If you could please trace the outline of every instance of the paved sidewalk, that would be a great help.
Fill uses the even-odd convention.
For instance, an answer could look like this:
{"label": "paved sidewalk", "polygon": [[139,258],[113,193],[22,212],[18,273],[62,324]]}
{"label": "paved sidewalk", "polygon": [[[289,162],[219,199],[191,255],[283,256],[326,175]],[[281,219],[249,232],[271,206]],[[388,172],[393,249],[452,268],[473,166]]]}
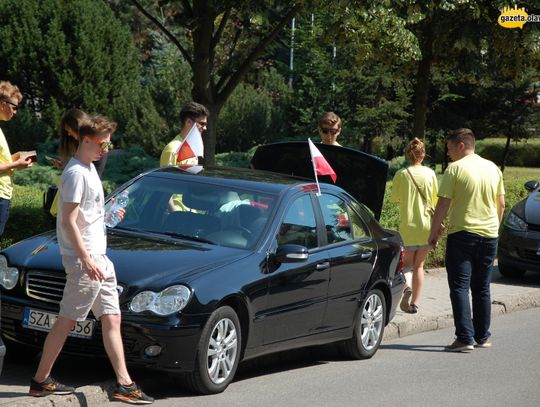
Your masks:
{"label": "paved sidewalk", "polygon": [[[453,326],[453,322],[445,269],[436,269],[427,272],[418,314],[406,314],[398,310],[396,316],[386,328],[384,340],[389,340],[414,334]],[[96,378],[96,383],[92,385],[80,384],[75,394],[68,396],[51,396],[42,398],[24,397],[28,390],[29,377],[20,377],[5,370],[0,379],[0,407],[21,407],[25,406],[52,407],[96,406],[108,401],[107,391],[113,386],[113,381],[101,382]],[[492,284],[492,313],[494,317],[507,313],[534,307],[540,307],[540,274],[528,273],[523,280],[518,283],[502,279],[498,272],[495,271]],[[448,337],[448,344],[452,341],[454,337]],[[70,381],[70,384],[77,385],[78,383]],[[76,374],[73,380],[77,380]]]}

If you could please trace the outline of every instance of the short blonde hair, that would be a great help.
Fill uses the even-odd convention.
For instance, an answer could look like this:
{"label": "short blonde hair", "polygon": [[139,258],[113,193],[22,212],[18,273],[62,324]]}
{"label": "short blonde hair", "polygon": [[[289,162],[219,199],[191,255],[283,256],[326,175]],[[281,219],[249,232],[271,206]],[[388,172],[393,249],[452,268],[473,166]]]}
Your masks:
{"label": "short blonde hair", "polygon": [[9,99],[13,99],[16,100],[17,104],[21,102],[22,98],[22,94],[17,86],[12,84],[8,81],[0,81],[0,100],[4,100],[5,101]]}
{"label": "short blonde hair", "polygon": [[425,157],[425,146],[423,142],[416,137],[410,141],[406,147],[405,146],[404,153],[406,158],[413,163],[421,162]]}

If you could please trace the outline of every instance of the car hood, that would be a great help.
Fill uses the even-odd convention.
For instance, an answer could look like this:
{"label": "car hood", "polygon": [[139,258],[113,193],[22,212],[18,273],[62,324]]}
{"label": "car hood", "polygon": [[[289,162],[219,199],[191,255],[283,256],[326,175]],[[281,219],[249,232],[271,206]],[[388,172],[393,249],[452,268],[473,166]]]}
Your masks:
{"label": "car hood", "polygon": [[[168,283],[187,282],[192,280],[202,273],[220,266],[234,262],[252,253],[244,250],[177,240],[142,237],[134,235],[109,233],[107,254],[115,266],[117,279],[120,284],[132,287],[161,288]],[[10,265],[22,266],[27,269],[38,270],[63,270],[62,263],[55,232],[52,231],[23,241],[9,247],[2,252],[8,259]]]}
{"label": "car hood", "polygon": [[[382,210],[388,171],[388,162],[377,157],[351,148],[315,143],[318,149],[334,170],[337,176],[336,184],[344,189],[359,201],[372,210],[378,220]],[[265,145],[258,147],[251,161],[252,168],[308,178],[315,179],[309,148],[307,141],[298,141],[294,142],[284,142]],[[330,176],[319,176],[320,181],[331,183]]]}

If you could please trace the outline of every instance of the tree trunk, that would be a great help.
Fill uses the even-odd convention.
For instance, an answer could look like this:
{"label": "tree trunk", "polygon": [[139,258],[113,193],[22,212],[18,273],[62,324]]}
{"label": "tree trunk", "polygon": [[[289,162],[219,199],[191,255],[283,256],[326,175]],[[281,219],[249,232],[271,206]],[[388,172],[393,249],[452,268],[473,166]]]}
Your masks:
{"label": "tree trunk", "polygon": [[413,123],[412,136],[421,139],[425,138],[426,116],[428,105],[428,99],[430,84],[430,72],[433,61],[433,44],[434,38],[432,24],[430,21],[423,32],[423,40],[421,41],[422,51],[422,58],[418,65],[414,95],[414,104]]}
{"label": "tree trunk", "polygon": [[507,136],[506,144],[505,146],[503,158],[501,165],[501,172],[505,172],[504,171],[509,155],[510,144],[512,136],[512,130],[510,127],[509,132],[509,133]]}

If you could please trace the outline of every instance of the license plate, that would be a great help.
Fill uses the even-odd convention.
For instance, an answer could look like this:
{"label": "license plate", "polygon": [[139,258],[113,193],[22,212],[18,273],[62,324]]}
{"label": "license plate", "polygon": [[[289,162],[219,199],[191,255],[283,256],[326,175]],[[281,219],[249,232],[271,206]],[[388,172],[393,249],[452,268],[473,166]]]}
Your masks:
{"label": "license plate", "polygon": [[[22,323],[23,327],[36,330],[45,331],[50,331],[59,315],[47,312],[28,308],[25,308],[24,315]],[[84,321],[77,321],[76,324],[69,334],[69,336],[87,339],[92,337],[95,321],[88,319]]]}

